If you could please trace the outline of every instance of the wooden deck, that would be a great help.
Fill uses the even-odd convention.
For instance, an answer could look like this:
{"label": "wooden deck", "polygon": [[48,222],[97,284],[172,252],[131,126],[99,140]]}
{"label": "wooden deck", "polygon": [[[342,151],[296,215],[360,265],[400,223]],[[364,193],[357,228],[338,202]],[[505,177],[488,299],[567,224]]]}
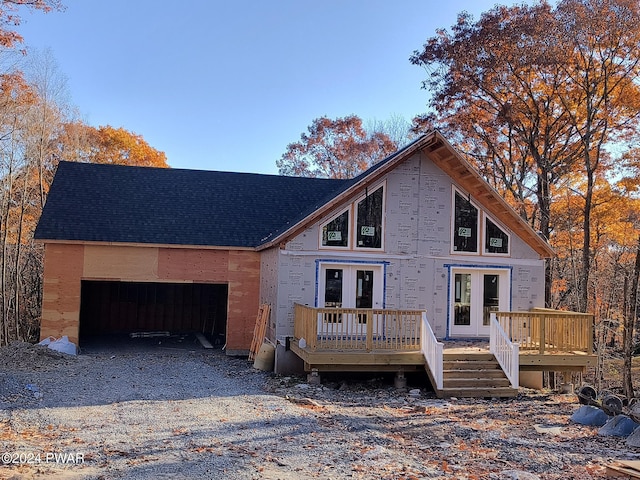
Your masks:
{"label": "wooden deck", "polygon": [[308,346],[301,348],[297,339],[290,343],[290,349],[304,361],[306,371],[316,370],[320,372],[340,371],[348,372],[407,371],[416,370],[420,371],[424,370],[425,360],[424,356],[420,350],[406,351],[375,350],[365,351],[326,350],[314,351]]}
{"label": "wooden deck", "polygon": [[[373,372],[382,371],[405,372],[426,370],[433,385],[437,382],[420,336],[425,334],[426,313],[421,311],[323,308],[318,309],[296,304],[294,326],[295,335],[290,344],[292,351],[304,361],[305,371],[330,372],[334,371],[355,372]],[[593,315],[543,310],[527,312],[496,312],[495,318],[509,339],[519,345],[517,369],[521,371],[584,371],[587,366],[595,365],[597,356],[593,354]],[[476,383],[491,384],[496,373],[487,371],[487,355],[491,356],[488,339],[473,341],[444,340],[439,369],[445,371],[442,388],[435,390],[438,395],[448,392],[452,395],[461,396]],[[466,396],[490,396],[490,392],[502,392],[498,396],[512,396],[515,389],[502,386],[503,380],[495,380],[496,388],[477,388],[478,395]],[[465,366],[463,374],[450,372],[456,368],[446,368],[447,362],[455,361],[475,362],[476,367]],[[478,369],[474,375],[470,368]]]}
{"label": "wooden deck", "polygon": [[[298,343],[298,339],[294,339],[290,345],[292,351],[305,362],[305,369],[308,373],[313,369],[326,372],[335,371],[357,371],[368,372],[405,370],[403,371],[424,370],[425,360],[424,356],[420,350],[408,351],[396,351],[382,350],[360,351],[328,350],[314,351],[308,346],[301,348]],[[597,359],[596,354],[587,354],[583,352],[549,352],[542,354],[532,351],[519,351],[519,363],[521,371],[584,371],[586,367],[595,366]],[[471,356],[489,352],[488,346],[481,349],[462,346],[456,340],[444,341],[444,356],[457,353],[461,353]]]}

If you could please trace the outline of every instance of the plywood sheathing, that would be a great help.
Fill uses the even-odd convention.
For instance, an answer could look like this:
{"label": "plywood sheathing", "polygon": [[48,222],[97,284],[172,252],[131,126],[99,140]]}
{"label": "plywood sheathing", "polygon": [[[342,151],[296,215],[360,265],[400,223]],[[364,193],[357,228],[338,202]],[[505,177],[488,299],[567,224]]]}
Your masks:
{"label": "plywood sheathing", "polygon": [[87,245],[53,243],[45,245],[45,273],[43,310],[41,328],[41,337],[68,335],[71,341],[78,343],[81,279],[118,281],[223,283],[229,286],[227,321],[227,350],[231,352],[248,352],[251,344],[255,316],[259,303],[259,274],[260,266],[259,253],[250,251],[202,250],[186,248],[104,245]]}
{"label": "plywood sheathing", "polygon": [[[240,251],[229,251],[229,260],[228,276],[229,288],[228,311],[227,351],[241,350],[248,351],[252,340],[255,318],[255,314],[259,307],[260,271],[260,256],[258,252]],[[231,318],[235,320],[231,328]]]}
{"label": "plywood sheathing", "polygon": [[83,273],[84,245],[46,244],[45,249],[42,316],[41,323],[41,338],[68,336],[71,342],[77,343],[78,339],[81,278]]}
{"label": "plywood sheathing", "polygon": [[158,270],[158,278],[163,280],[180,279],[184,281],[203,282],[215,282],[226,283],[228,277],[229,261],[229,251],[225,250],[202,250],[167,248],[161,248],[159,251]]}
{"label": "plywood sheathing", "polygon": [[85,245],[83,278],[138,281],[154,280],[158,278],[158,248],[144,248],[129,246],[116,247],[110,246],[97,246]]}

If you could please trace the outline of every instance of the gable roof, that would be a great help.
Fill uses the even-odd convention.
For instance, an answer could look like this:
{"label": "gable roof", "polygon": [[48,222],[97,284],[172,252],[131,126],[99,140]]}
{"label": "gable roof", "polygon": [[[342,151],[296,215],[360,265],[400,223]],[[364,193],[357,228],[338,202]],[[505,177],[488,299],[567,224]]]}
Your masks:
{"label": "gable roof", "polygon": [[513,231],[537,253],[543,258],[555,257],[555,252],[545,239],[540,236],[530,226],[476,170],[470,163],[465,160],[439,132],[434,130],[420,137],[402,149],[381,161],[356,177],[349,183],[345,183],[340,190],[336,190],[333,197],[325,204],[259,247],[263,249],[285,241],[297,234],[308,225],[326,215],[335,207],[380,180],[384,175],[419,151],[427,155],[432,162],[451,177],[455,183],[472,196],[475,202],[482,206],[484,210],[492,214],[498,220]]}
{"label": "gable roof", "polygon": [[332,193],[351,181],[212,171],[123,166],[69,162],[60,162],[34,237],[39,240],[82,241],[236,247],[254,248],[264,242],[273,232],[281,230],[304,213],[320,207]]}
{"label": "gable roof", "polygon": [[342,180],[212,171],[121,166],[65,162],[60,163],[34,236],[39,241],[72,241],[161,244],[265,249],[290,239],[346,201],[380,180],[387,173],[417,152],[421,152],[446,173],[481,206],[518,235],[542,257],[554,257],[554,251],[443,137],[439,132],[434,131],[422,136],[352,179]]}

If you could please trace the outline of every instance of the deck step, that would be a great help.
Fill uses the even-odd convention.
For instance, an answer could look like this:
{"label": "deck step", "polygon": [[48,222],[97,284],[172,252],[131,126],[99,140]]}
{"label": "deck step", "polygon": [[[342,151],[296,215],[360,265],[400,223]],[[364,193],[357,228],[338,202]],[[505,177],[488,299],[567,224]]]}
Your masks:
{"label": "deck step", "polygon": [[495,358],[493,354],[489,352],[455,352],[449,353],[445,350],[443,354],[443,360],[446,361],[495,361]]}
{"label": "deck step", "polygon": [[510,387],[510,382],[506,377],[500,378],[449,378],[445,377],[443,381],[443,388],[456,388],[460,387],[465,388],[474,388],[478,389],[487,388],[495,388]]}
{"label": "deck step", "polygon": [[506,388],[470,388],[457,387],[453,388],[446,388],[436,391],[438,398],[449,398],[453,397],[466,398],[511,398],[517,396],[518,390],[510,387]]}
{"label": "deck step", "polygon": [[519,390],[511,388],[509,380],[492,353],[486,352],[460,352],[448,353],[443,354],[443,388],[435,392],[439,398],[456,397],[469,397],[473,398],[496,397],[502,398],[515,397]]}
{"label": "deck step", "polygon": [[447,369],[443,370],[443,374],[445,378],[467,378],[471,379],[480,378],[505,378],[504,372],[500,369],[480,369]]}
{"label": "deck step", "polygon": [[486,370],[497,370],[502,371],[499,364],[496,360],[490,361],[451,361],[445,360],[443,363],[443,370],[477,370],[481,369]]}

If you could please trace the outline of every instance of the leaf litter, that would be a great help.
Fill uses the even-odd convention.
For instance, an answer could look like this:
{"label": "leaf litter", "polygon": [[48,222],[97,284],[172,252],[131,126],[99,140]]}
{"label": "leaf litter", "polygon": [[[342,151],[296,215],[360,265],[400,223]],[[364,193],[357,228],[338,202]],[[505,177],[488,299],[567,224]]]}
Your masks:
{"label": "leaf litter", "polygon": [[[515,399],[436,399],[425,377],[414,378],[411,393],[395,390],[389,377],[333,375],[325,378],[322,385],[308,385],[303,377],[282,377],[253,369],[246,359],[230,357],[219,351],[199,350],[89,353],[73,357],[25,344],[0,348],[0,451],[11,453],[82,453],[83,463],[8,464],[0,468],[0,478],[151,478],[317,479],[587,479],[606,478],[606,465],[614,460],[639,458],[640,451],[625,444],[623,439],[599,436],[596,428],[571,423],[569,417],[579,406],[576,396],[524,390]],[[37,386],[39,398],[25,385]]]}

